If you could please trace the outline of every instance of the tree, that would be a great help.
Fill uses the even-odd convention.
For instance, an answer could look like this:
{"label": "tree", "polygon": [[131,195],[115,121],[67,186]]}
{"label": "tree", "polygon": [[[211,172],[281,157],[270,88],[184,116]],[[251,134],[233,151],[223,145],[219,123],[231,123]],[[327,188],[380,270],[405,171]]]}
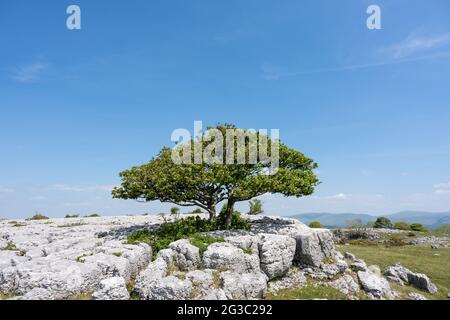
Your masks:
{"label": "tree", "polygon": [[428,230],[421,224],[417,223],[412,223],[410,226],[410,228],[412,231],[425,232]]}
{"label": "tree", "polygon": [[350,220],[346,221],[346,224],[349,229],[360,229],[365,227],[361,219],[352,219],[354,220]]}
{"label": "tree", "polygon": [[[171,149],[165,148],[154,158],[150,162],[139,167],[134,167],[121,173],[122,185],[113,190],[113,197],[124,199],[138,199],[142,201],[155,201],[170,202],[180,206],[197,206],[206,210],[210,215],[212,221],[216,216],[216,205],[226,200],[225,214],[225,226],[231,226],[235,204],[242,201],[247,201],[267,193],[299,197],[312,194],[315,186],[320,183],[313,171],[318,166],[312,159],[308,158],[298,151],[292,149],[283,144],[278,140],[273,141],[268,139],[265,147],[272,153],[274,142],[277,147],[279,161],[277,170],[271,174],[272,164],[261,157],[261,146],[258,144],[258,160],[255,164],[248,161],[243,164],[239,163],[239,154],[242,150],[238,145],[243,142],[246,160],[251,158],[250,149],[268,136],[248,130],[241,130],[232,125],[226,124],[220,124],[207,130],[226,138],[219,145],[215,143],[216,139],[213,134],[210,140],[192,140],[187,144],[180,145],[174,151],[184,155],[185,150],[194,150],[200,144],[203,150],[215,147],[212,153],[215,157],[221,155],[227,159],[227,163],[206,161],[204,153],[200,164],[196,164],[195,155],[191,155],[193,162],[185,164],[175,164],[171,156]],[[228,135],[229,128],[243,134],[244,140],[234,135]],[[229,150],[228,146],[234,147]],[[231,164],[228,159],[232,160]]]}
{"label": "tree", "polygon": [[309,226],[311,228],[323,228],[323,225],[318,221],[314,221],[310,223]]}
{"label": "tree", "polygon": [[264,211],[262,207],[262,201],[258,199],[254,199],[256,200],[250,200],[249,205],[249,210],[248,214],[251,215],[257,215],[263,213]]}
{"label": "tree", "polygon": [[392,229],[393,227],[391,220],[385,217],[380,217],[375,221],[374,228],[381,228]]}
{"label": "tree", "polygon": [[180,211],[180,208],[178,207],[172,207],[170,210],[171,215],[178,215]]}
{"label": "tree", "polygon": [[409,223],[400,221],[401,222],[395,222],[394,224],[394,228],[400,230],[411,230],[410,225]]}

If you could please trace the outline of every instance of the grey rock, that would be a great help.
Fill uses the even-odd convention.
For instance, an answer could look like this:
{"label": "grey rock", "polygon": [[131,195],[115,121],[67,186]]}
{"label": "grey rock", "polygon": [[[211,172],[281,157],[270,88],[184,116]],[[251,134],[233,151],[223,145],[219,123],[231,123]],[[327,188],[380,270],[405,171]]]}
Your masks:
{"label": "grey rock", "polygon": [[203,264],[205,268],[212,269],[224,269],[239,272],[260,272],[259,259],[257,255],[247,254],[241,249],[236,247],[229,243],[212,243],[203,254]]}
{"label": "grey rock", "polygon": [[428,300],[427,298],[420,294],[414,292],[410,292],[409,294],[408,292],[408,297],[412,300]]}
{"label": "grey rock", "polygon": [[388,267],[385,272],[387,279],[393,282],[400,284],[400,285],[409,284],[417,288],[428,292],[433,294],[437,292],[437,288],[426,275],[419,273],[415,273],[401,265],[402,264],[397,263],[396,265]]}
{"label": "grey rock", "polygon": [[369,297],[376,299],[383,299],[381,298],[393,299],[394,295],[387,280],[374,274],[369,271],[358,271],[357,274],[360,283],[363,288]]}
{"label": "grey rock", "polygon": [[300,269],[296,267],[292,267],[285,276],[281,278],[273,280],[268,283],[268,292],[275,293],[279,291],[279,290],[295,288],[303,288],[306,286],[307,282],[304,272]]}
{"label": "grey rock", "polygon": [[53,294],[49,291],[45,289],[41,288],[35,288],[30,291],[24,295],[23,296],[19,296],[9,299],[12,300],[27,300],[31,301],[46,300],[55,300],[55,298]]}
{"label": "grey rock", "polygon": [[368,271],[368,268],[366,264],[363,260],[359,259],[355,259],[353,263],[352,263],[350,267],[353,271],[357,272],[360,271],[364,271],[362,272]]}
{"label": "grey rock", "polygon": [[288,271],[292,264],[296,248],[296,243],[294,239],[288,236],[265,234],[260,235],[260,239],[258,247],[261,270],[267,275],[270,280],[285,275]]}
{"label": "grey rock", "polygon": [[228,271],[221,273],[222,283],[223,283],[222,287],[228,299],[253,299],[262,298],[267,291],[267,276],[261,272],[251,273],[239,273]]}
{"label": "grey rock", "polygon": [[121,277],[115,277],[111,278],[105,279],[100,282],[100,288],[93,294],[92,299],[95,300],[129,300],[130,297],[126,285],[125,279]]}
{"label": "grey rock", "polygon": [[158,257],[157,259],[149,264],[147,268],[138,275],[135,281],[135,285],[134,290],[142,299],[149,299],[150,292],[152,287],[154,283],[160,280],[167,275],[168,267],[167,263],[162,257]]}
{"label": "grey rock", "polygon": [[360,291],[359,285],[358,284],[353,278],[351,275],[346,274],[339,278],[331,282],[326,282],[321,285],[333,287],[349,297],[350,298],[354,298]]}
{"label": "grey rock", "polygon": [[190,298],[192,293],[193,288],[191,282],[187,280],[181,280],[176,277],[172,276],[168,276],[157,280],[153,282],[152,286],[150,286],[147,294],[146,299],[151,300],[185,300]]}
{"label": "grey rock", "polygon": [[197,268],[199,264],[201,259],[200,260],[199,248],[191,245],[189,240],[185,239],[181,239],[170,244],[169,248],[173,250],[175,253],[176,264],[179,269],[187,271],[189,270],[193,270]]}
{"label": "grey rock", "polygon": [[354,261],[356,258],[354,254],[347,252],[344,253],[344,258],[350,260],[350,261]]}
{"label": "grey rock", "polygon": [[227,297],[223,289],[218,288],[220,289],[213,288],[213,289],[208,290],[205,294],[200,297],[201,300],[227,300]]}

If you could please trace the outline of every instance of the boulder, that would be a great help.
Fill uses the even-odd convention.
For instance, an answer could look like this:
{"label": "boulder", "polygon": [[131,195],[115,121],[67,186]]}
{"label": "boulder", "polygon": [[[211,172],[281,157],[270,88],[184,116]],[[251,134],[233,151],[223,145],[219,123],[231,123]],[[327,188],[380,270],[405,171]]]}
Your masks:
{"label": "boulder", "polygon": [[354,261],[356,258],[354,254],[347,252],[344,253],[344,258],[351,261]]}
{"label": "boulder", "polygon": [[359,293],[360,289],[358,283],[354,280],[352,276],[351,276],[347,274],[331,282],[325,282],[321,284],[323,285],[332,287],[338,290],[349,297],[349,298],[353,298]]}
{"label": "boulder", "polygon": [[259,260],[258,256],[253,254],[247,254],[241,249],[236,247],[229,243],[212,243],[203,254],[203,267],[210,269],[229,270],[239,272],[256,272],[260,271]]}
{"label": "boulder", "polygon": [[169,247],[171,249],[175,252],[175,258],[177,267],[181,270],[187,271],[196,269],[200,262],[201,261],[199,252],[199,248],[192,245],[189,240],[185,239],[181,239],[170,244]]}
{"label": "boulder", "polygon": [[325,258],[334,258],[337,253],[334,242],[333,235],[330,230],[324,229],[314,229],[310,228],[296,219],[291,219],[283,217],[248,216],[247,217],[251,222],[252,231],[256,233],[265,233],[285,235],[292,237],[296,240],[296,252],[293,260],[300,265],[318,267],[322,263]]}
{"label": "boulder", "polygon": [[148,299],[149,297],[150,291],[154,283],[166,276],[168,270],[168,266],[164,259],[159,256],[157,259],[149,264],[147,268],[138,275],[135,281],[135,285],[134,290],[142,299]]}
{"label": "boulder", "polygon": [[191,282],[188,280],[181,280],[176,277],[172,276],[168,276],[154,281],[148,289],[146,299],[151,300],[185,300],[190,298],[192,293],[193,288]]}
{"label": "boulder", "polygon": [[385,298],[389,299],[393,299],[394,295],[387,280],[369,271],[358,271],[357,274],[360,283],[364,290],[370,298],[377,299],[381,299]]}
{"label": "boulder", "polygon": [[126,284],[125,279],[121,277],[114,277],[112,278],[105,279],[100,282],[100,286],[98,290],[93,294],[92,299],[95,300],[129,300],[130,296]]}
{"label": "boulder", "polygon": [[280,277],[286,274],[291,266],[294,256],[296,247],[296,243],[294,239],[288,236],[265,234],[261,234],[258,247],[261,270],[267,275],[269,279]]}
{"label": "boulder", "polygon": [[262,298],[267,291],[267,276],[261,272],[247,273],[240,273],[229,271],[227,271],[220,274],[222,281],[222,288],[225,293],[227,298],[236,300],[239,299],[253,299]]}
{"label": "boulder", "polygon": [[365,262],[361,259],[355,259],[353,263],[352,263],[350,267],[354,272],[363,271],[363,272],[368,271],[368,268]]}
{"label": "boulder", "polygon": [[400,285],[409,284],[417,288],[428,292],[434,294],[438,292],[437,288],[425,274],[415,273],[401,265],[402,264],[397,263],[396,265],[388,267],[385,272],[387,279],[393,282],[400,284]]}

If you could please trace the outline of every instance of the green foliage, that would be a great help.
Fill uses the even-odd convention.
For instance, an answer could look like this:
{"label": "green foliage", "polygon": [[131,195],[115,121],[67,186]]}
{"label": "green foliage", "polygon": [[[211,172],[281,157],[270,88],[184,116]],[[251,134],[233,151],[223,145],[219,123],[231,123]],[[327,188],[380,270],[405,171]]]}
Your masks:
{"label": "green foliage", "polygon": [[213,243],[219,242],[223,242],[224,240],[223,238],[219,237],[218,238],[214,237],[204,234],[195,234],[190,236],[191,244],[199,248],[200,255],[202,256],[205,251],[206,251],[208,246]]}
{"label": "green foliage", "polygon": [[69,215],[69,214],[65,216],[66,219],[75,218],[79,218],[80,215],[77,214],[73,215]]}
{"label": "green foliage", "polygon": [[253,200],[249,201],[249,210],[248,214],[251,215],[256,215],[260,214],[264,212],[263,207],[262,201],[258,199]]}
{"label": "green foliage", "polygon": [[385,217],[380,217],[375,221],[374,228],[381,228],[392,229],[393,227],[391,220]]}
{"label": "green foliage", "polygon": [[[130,234],[127,239],[129,244],[135,244],[141,242],[149,244],[152,248],[155,254],[166,247],[172,242],[182,239],[189,238],[193,239],[201,246],[200,249],[210,241],[212,241],[212,239],[198,235],[197,234],[201,232],[206,232],[220,230],[224,230],[225,226],[218,220],[213,222],[196,216],[197,217],[190,217],[173,222],[168,222],[164,223],[157,229],[152,231],[148,230],[139,230]],[[248,230],[249,228],[248,222],[236,214],[233,223],[234,229],[243,229]],[[220,241],[220,239],[215,241],[215,242]]]}
{"label": "green foliage", "polygon": [[[163,148],[160,153],[147,164],[121,172],[122,185],[112,191],[113,198],[168,202],[181,206],[197,206],[207,211],[210,215],[210,219],[214,220],[216,215],[215,208],[218,203],[226,200],[229,209],[226,213],[225,225],[231,226],[234,206],[237,202],[250,200],[261,195],[268,193],[299,197],[312,194],[315,186],[320,182],[312,170],[318,167],[316,163],[299,152],[290,148],[278,141],[267,140],[266,146],[270,157],[270,152],[272,144],[279,146],[279,170],[272,175],[267,174],[271,167],[271,163],[262,158],[254,164],[239,164],[238,159],[238,146],[245,150],[245,159],[249,156],[250,147],[255,147],[260,140],[267,137],[251,131],[241,130],[232,125],[227,124],[223,125],[219,124],[214,128],[209,128],[210,134],[219,133],[225,138],[222,144],[224,159],[230,159],[227,164],[207,162],[204,158],[201,164],[194,164],[192,151],[191,164],[175,164],[172,159],[172,150],[168,148]],[[193,140],[178,146],[173,154],[182,156],[186,152],[189,161],[189,152],[199,146],[204,150],[215,146],[215,138],[201,141]],[[235,136],[228,137],[226,132],[229,128],[237,131],[244,139],[239,139]],[[234,146],[234,154],[227,154],[227,145]]]}
{"label": "green foliage", "polygon": [[191,214],[201,214],[204,212],[199,208],[194,209],[192,212],[191,210]]}
{"label": "green foliage", "polygon": [[314,285],[313,281],[309,281],[308,285],[303,288],[292,288],[280,290],[275,293],[271,293],[267,295],[266,299],[271,300],[314,300],[318,299],[335,300],[347,300],[346,295],[334,288],[330,286]]}
{"label": "green foliage", "polygon": [[[437,249],[432,249],[429,245],[399,246],[385,247],[380,245],[372,246],[351,245],[349,246],[338,246],[337,248],[341,253],[349,252],[362,259],[369,265],[378,265],[381,269],[383,273],[388,266],[400,263],[407,268],[415,272],[426,274],[432,282],[436,284],[439,290],[438,293],[433,295],[422,291],[416,291],[429,299],[448,299],[447,295],[450,291],[450,277],[448,272],[450,263],[450,250],[445,248]],[[414,290],[411,286],[402,286],[401,288]],[[391,284],[396,292],[399,288]]]}
{"label": "green foliage", "polygon": [[323,228],[323,225],[318,221],[314,221],[310,223],[309,226],[311,228]]}
{"label": "green foliage", "polygon": [[442,225],[438,227],[434,230],[438,233],[446,235],[450,234],[450,225]]}
{"label": "green foliage", "polygon": [[405,222],[395,222],[394,224],[394,228],[400,230],[411,230],[410,225],[409,223]]}
{"label": "green foliage", "polygon": [[423,232],[427,232],[427,229],[421,224],[418,223],[414,223],[410,225],[410,229],[413,231]]}
{"label": "green foliage", "polygon": [[173,215],[179,215],[180,211],[180,208],[178,207],[172,207],[170,210],[170,214]]}
{"label": "green foliage", "polygon": [[38,214],[36,214],[30,218],[26,219],[30,221],[33,220],[46,220],[50,219],[48,217],[37,213]]}
{"label": "green foliage", "polygon": [[91,218],[100,217],[100,215],[98,214],[89,214],[91,215],[86,215],[83,217],[87,218]]}

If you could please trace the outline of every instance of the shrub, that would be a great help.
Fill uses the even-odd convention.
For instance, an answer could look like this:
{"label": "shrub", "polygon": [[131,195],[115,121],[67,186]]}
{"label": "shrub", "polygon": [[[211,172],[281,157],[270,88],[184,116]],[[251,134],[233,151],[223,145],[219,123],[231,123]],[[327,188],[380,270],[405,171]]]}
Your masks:
{"label": "shrub", "polygon": [[318,221],[314,221],[310,223],[309,226],[311,228],[323,228],[323,225]]}
{"label": "shrub", "polygon": [[209,235],[203,234],[195,234],[190,237],[191,243],[193,245],[199,248],[200,253],[201,257],[205,251],[210,244],[218,242],[224,242],[224,239],[220,237],[216,238]]}
{"label": "shrub", "polygon": [[392,229],[393,227],[391,220],[387,218],[383,217],[380,217],[375,221],[374,228],[383,228]]}
{"label": "shrub", "polygon": [[394,228],[400,230],[411,230],[410,228],[410,224],[406,222],[395,222],[394,224]]}
{"label": "shrub", "polygon": [[36,214],[30,218],[26,219],[30,221],[31,220],[46,220],[50,219],[46,216],[40,214]]}
{"label": "shrub", "polygon": [[172,207],[170,210],[170,214],[173,215],[178,215],[180,211],[180,208],[176,207]]}
{"label": "shrub", "polygon": [[77,214],[73,215],[66,215],[65,218],[77,218],[80,216]]}
{"label": "shrub", "polygon": [[[136,231],[130,234],[127,239],[129,244],[135,244],[141,242],[147,243],[152,247],[154,254],[167,247],[170,243],[180,239],[189,238],[193,239],[199,245],[201,250],[209,242],[213,239],[206,236],[198,235],[201,232],[207,232],[219,230],[225,230],[225,225],[224,223],[225,217],[220,218],[220,214],[218,218],[215,222],[211,222],[210,220],[202,219],[198,216],[194,217],[190,217],[172,222],[164,222],[157,230],[142,230]],[[243,229],[248,230],[249,226],[248,222],[240,217],[239,213],[235,211],[232,226],[233,229]],[[217,242],[217,239],[213,242]]]}
{"label": "shrub", "polygon": [[410,225],[410,228],[412,231],[427,232],[427,229],[421,224],[418,223],[414,223]]}
{"label": "shrub", "polygon": [[253,200],[249,201],[249,210],[248,214],[251,215],[257,215],[263,213],[262,201],[258,199]]}
{"label": "shrub", "polygon": [[91,218],[100,217],[100,215],[96,214],[89,214],[91,215],[86,215],[83,217],[87,218]]}
{"label": "shrub", "polygon": [[201,214],[204,212],[199,208],[194,209],[191,213],[194,214]]}
{"label": "shrub", "polygon": [[435,230],[436,232],[444,234],[450,234],[450,225],[442,225],[438,227]]}

